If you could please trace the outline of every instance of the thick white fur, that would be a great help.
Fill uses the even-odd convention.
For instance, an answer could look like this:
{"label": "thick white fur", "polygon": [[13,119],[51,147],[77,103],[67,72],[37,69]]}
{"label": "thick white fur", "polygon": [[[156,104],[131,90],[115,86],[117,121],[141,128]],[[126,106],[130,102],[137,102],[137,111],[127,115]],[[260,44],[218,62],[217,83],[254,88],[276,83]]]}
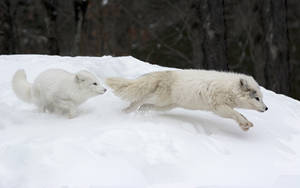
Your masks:
{"label": "thick white fur", "polygon": [[131,112],[138,109],[143,111],[152,109],[163,111],[178,107],[195,110],[204,110],[211,111],[220,116],[226,118],[235,119],[243,130],[247,130],[254,125],[233,108],[240,108],[251,109],[263,112],[267,110],[267,108],[262,99],[263,97],[261,92],[259,86],[253,78],[243,74],[201,70],[179,70],[177,71],[169,71],[155,72],[144,75],[134,80],[129,80],[121,78],[108,78],[105,83],[110,87],[111,87],[116,95],[127,101],[131,102],[130,106],[123,110],[127,112]]}
{"label": "thick white fur", "polygon": [[97,95],[102,94],[107,90],[101,86],[101,85],[97,79],[94,75],[86,71],[81,71],[75,74],[67,72],[63,70],[59,69],[49,69],[38,76],[32,84],[27,81],[26,76],[24,70],[18,70],[15,74],[12,81],[12,86],[14,91],[18,98],[26,102],[35,104],[44,112],[48,111],[51,112],[58,112],[66,114],[71,118],[77,115],[77,107],[84,102],[90,98]]}

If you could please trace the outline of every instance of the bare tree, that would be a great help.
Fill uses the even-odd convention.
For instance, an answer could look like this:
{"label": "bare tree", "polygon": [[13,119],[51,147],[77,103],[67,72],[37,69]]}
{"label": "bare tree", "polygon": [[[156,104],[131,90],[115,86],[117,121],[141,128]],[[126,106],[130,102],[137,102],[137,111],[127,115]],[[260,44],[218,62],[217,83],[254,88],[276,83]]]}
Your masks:
{"label": "bare tree", "polygon": [[74,0],[73,3],[75,14],[76,34],[75,32],[75,34],[74,41],[72,49],[72,55],[76,55],[80,54],[80,45],[82,30],[84,20],[88,4],[88,0]]}
{"label": "bare tree", "polygon": [[46,10],[47,16],[45,20],[46,24],[47,36],[48,40],[48,44],[49,54],[53,55],[58,54],[59,54],[59,48],[57,34],[57,14],[58,14],[57,10],[58,6],[58,0],[43,0],[43,4]]}
{"label": "bare tree", "polygon": [[195,45],[199,45],[201,44],[203,52],[197,52],[203,55],[203,60],[202,66],[196,66],[197,67],[202,68],[204,62],[204,68],[209,69],[224,70],[228,70],[228,66],[227,62],[225,44],[225,29],[224,6],[224,1],[220,0],[194,0],[192,8],[196,13],[198,21],[195,22],[193,28],[195,28],[199,31],[194,32],[198,41],[195,42],[194,48],[200,50],[200,46],[196,47]]}
{"label": "bare tree", "polygon": [[[227,16],[227,20],[231,25],[228,32],[230,36],[229,44],[231,49],[231,54],[234,54],[236,63],[230,66],[230,68],[237,71],[242,71],[254,75],[261,85],[277,92],[286,94],[289,93],[290,70],[288,38],[287,13],[287,0],[262,0],[245,1],[227,0],[226,3],[231,9],[230,15]],[[240,48],[236,48],[237,45]]]}
{"label": "bare tree", "polygon": [[0,54],[10,54],[15,52],[15,49],[16,41],[14,37],[14,27],[12,17],[11,7],[11,3],[9,0],[5,0],[0,2]]}
{"label": "bare tree", "polygon": [[289,60],[288,35],[287,18],[287,4],[286,0],[263,0],[264,13],[263,17],[266,35],[266,41],[265,46],[267,50],[266,53],[266,65],[265,69],[266,79],[266,84],[268,88],[274,91],[286,94],[290,93],[289,92],[289,75],[290,71]]}

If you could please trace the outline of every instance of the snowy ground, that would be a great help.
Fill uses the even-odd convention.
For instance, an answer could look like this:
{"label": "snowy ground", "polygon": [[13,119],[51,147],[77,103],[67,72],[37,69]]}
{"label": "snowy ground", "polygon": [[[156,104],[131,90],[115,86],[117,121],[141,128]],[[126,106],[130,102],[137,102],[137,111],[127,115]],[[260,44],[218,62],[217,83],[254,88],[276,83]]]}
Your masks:
{"label": "snowy ground", "polygon": [[285,188],[300,188],[300,102],[284,96],[263,89],[264,99],[269,109],[265,114],[252,111],[241,110],[248,119],[254,123],[254,128],[247,132],[243,132],[236,123],[230,120],[220,118],[208,112],[192,111],[177,109],[165,113],[131,114],[125,114],[120,111],[128,104],[114,96],[110,91],[87,102],[80,107],[80,116],[74,119],[67,119],[58,115],[41,113],[32,105],[24,103],[16,98],[11,88],[10,82],[13,74],[17,69],[24,68],[31,82],[41,71],[50,68],[61,68],[73,72],[83,69],[91,71],[101,79],[111,76],[119,76],[132,78],[147,72],[166,69],[145,63],[131,57],[70,57],[24,55],[0,56],[0,188],[113,188],[117,187],[138,188],[180,188],[264,188],[268,187]]}

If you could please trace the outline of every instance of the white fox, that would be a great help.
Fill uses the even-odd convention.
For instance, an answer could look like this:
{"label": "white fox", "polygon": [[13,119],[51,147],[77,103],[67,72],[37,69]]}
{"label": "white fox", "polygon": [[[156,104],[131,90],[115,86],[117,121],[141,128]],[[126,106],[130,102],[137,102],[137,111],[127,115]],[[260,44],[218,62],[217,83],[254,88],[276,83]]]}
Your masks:
{"label": "white fox", "polygon": [[233,108],[240,108],[251,109],[263,112],[268,109],[263,102],[263,97],[261,92],[259,86],[253,78],[243,74],[201,70],[179,70],[177,71],[170,71],[154,72],[146,74],[136,79],[131,80],[120,78],[108,78],[105,83],[114,90],[112,91],[118,96],[127,101],[131,102],[130,106],[123,110],[127,112],[131,112],[138,109],[143,111],[146,110],[158,110],[163,111],[178,107],[195,110],[206,110],[211,111],[220,116],[226,118],[230,118],[236,120],[242,129],[246,131],[254,125]]}
{"label": "white fox", "polygon": [[92,74],[84,70],[77,73],[76,74],[70,73],[60,69],[49,69],[39,75],[32,84],[27,81],[25,71],[23,70],[18,70],[15,74],[12,81],[12,87],[17,97],[22,100],[28,103],[32,103],[36,105],[41,111],[46,112],[57,112],[67,114],[69,118],[74,118],[77,114],[77,107],[84,102],[90,98],[104,93],[106,89],[102,87],[96,77]]}

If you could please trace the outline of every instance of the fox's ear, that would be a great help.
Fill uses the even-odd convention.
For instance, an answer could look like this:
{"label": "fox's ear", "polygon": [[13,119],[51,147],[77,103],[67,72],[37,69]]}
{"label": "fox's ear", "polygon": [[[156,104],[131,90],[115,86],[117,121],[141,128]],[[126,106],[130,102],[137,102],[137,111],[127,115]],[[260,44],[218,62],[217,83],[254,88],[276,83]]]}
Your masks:
{"label": "fox's ear", "polygon": [[75,82],[78,83],[80,82],[79,76],[76,74],[75,77]]}
{"label": "fox's ear", "polygon": [[78,83],[84,82],[86,80],[82,77],[83,76],[79,74],[81,73],[77,73],[75,76],[75,81]]}
{"label": "fox's ear", "polygon": [[240,81],[239,85],[240,83],[240,88],[244,91],[249,91],[249,89],[248,84],[246,80],[241,78]]}

